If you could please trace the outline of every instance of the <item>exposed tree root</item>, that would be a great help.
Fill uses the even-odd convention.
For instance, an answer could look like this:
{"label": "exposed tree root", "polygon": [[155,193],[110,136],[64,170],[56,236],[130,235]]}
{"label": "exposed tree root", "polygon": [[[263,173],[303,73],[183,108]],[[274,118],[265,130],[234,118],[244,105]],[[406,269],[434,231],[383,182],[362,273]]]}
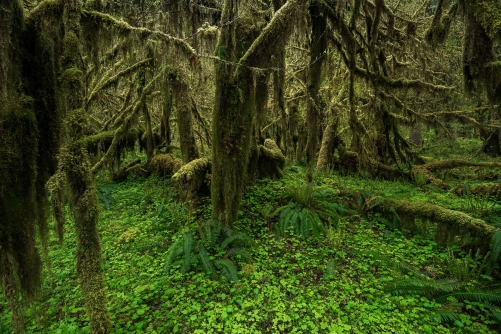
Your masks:
{"label": "exposed tree root", "polygon": [[490,241],[494,233],[500,229],[486,224],[483,220],[472,217],[462,212],[452,210],[428,203],[416,201],[392,200],[386,200],[379,198],[375,198],[366,204],[372,210],[388,215],[396,215],[401,226],[412,230],[416,228],[415,223],[415,218],[420,218],[438,224],[438,228],[434,238],[439,246],[445,246],[452,243],[457,235],[463,239],[470,238],[474,240],[469,244],[475,249],[479,249],[484,253],[488,251]]}

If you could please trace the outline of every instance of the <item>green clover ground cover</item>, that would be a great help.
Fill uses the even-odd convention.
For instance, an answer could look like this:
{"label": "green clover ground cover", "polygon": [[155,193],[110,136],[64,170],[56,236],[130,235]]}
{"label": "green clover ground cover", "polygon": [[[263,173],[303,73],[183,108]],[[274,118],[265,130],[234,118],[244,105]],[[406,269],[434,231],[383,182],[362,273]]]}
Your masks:
{"label": "green clover ground cover", "polygon": [[[406,276],[378,257],[384,256],[396,263],[413,267],[432,276],[442,277],[450,270],[451,250],[439,250],[424,234],[407,238],[376,215],[363,216],[355,212],[342,217],[336,227],[328,227],[326,237],[305,239],[294,236],[277,238],[273,232],[277,218],[269,212],[288,203],[282,198],[283,190],[289,182],[304,178],[302,174],[289,173],[281,181],[261,181],[247,189],[235,228],[250,236],[255,241],[249,249],[254,261],[252,265],[241,261],[238,282],[231,282],[222,277],[215,279],[198,270],[183,274],[175,268],[164,269],[168,249],[181,230],[191,230],[199,221],[210,217],[208,203],[195,212],[173,202],[169,181],[157,178],[141,179],[115,184],[99,185],[102,208],[99,224],[110,311],[114,326],[114,333],[494,333],[494,321],[482,303],[465,301],[460,308],[454,299],[440,304],[419,295],[394,296],[384,291],[384,287],[398,279]],[[71,218],[68,218],[64,245],[60,248],[55,237],[51,241],[51,276],[47,273],[42,291],[41,302],[27,310],[28,333],[88,333],[87,321],[75,271],[75,243]],[[330,175],[317,177],[317,182],[336,190],[341,195],[342,189],[392,193],[397,196],[434,196],[452,206],[459,205],[441,194],[425,193],[413,185],[362,180],[357,178],[342,178]],[[0,298],[0,333],[9,333],[10,317],[5,300]],[[456,307],[459,317],[449,322],[441,322],[436,311]]]}

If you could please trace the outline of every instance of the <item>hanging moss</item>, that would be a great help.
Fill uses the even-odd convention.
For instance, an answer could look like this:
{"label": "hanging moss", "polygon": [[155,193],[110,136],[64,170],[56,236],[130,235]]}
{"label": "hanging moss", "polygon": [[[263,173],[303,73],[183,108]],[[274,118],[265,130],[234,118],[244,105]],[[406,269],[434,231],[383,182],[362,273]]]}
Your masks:
{"label": "hanging moss", "polygon": [[65,142],[59,157],[61,170],[65,173],[69,188],[70,199],[77,239],[77,272],[79,279],[86,310],[90,320],[90,329],[92,333],[110,333],[111,323],[106,304],[106,295],[104,278],[101,266],[102,261],[99,237],[97,232],[98,210],[97,192],[93,184],[87,153],[82,138],[87,122],[87,117],[84,107],[84,97],[83,72],[81,68],[80,45],[81,31],[80,20],[82,5],[81,0],[66,0],[64,4],[63,22],[64,26],[63,50],[60,63],[61,98],[66,111],[65,122],[68,130]]}
{"label": "hanging moss", "polygon": [[41,261],[35,244],[35,223],[37,219],[36,191],[38,132],[36,119],[31,99],[18,95],[12,90],[7,98],[0,99],[0,109],[2,113],[0,117],[0,157],[0,177],[2,181],[2,190],[0,194],[0,257],[4,261],[0,265],[0,276],[11,307],[14,327],[17,333],[21,333],[23,328],[21,315],[17,313],[20,307],[18,303],[20,293],[30,301],[35,298],[40,286]]}
{"label": "hanging moss", "polygon": [[50,264],[48,257],[48,220],[50,205],[46,188],[46,184],[50,176],[57,171],[57,156],[59,151],[61,127],[61,114],[56,102],[56,86],[54,48],[53,42],[41,30],[37,29],[36,24],[29,19],[23,35],[23,48],[25,52],[22,75],[24,91],[33,98],[33,106],[37,121],[38,133],[37,178],[36,184],[37,225],[42,247],[45,263]]}
{"label": "hanging moss", "polygon": [[[43,186],[43,181],[47,174],[49,162],[40,156],[39,149],[45,149],[45,143],[40,142],[39,137],[47,134],[45,121],[39,97],[33,94],[34,81],[23,80],[23,75],[27,75],[27,79],[33,79],[25,69],[25,64],[35,59],[29,59],[32,54],[31,50],[25,50],[24,38],[27,31],[24,26],[23,9],[17,0],[2,1],[0,8],[0,90],[0,179],[2,184],[0,194],[0,281],[12,313],[12,324],[15,333],[24,333],[23,312],[24,303],[33,301],[37,296],[40,285],[41,262],[35,239],[37,227],[45,248],[46,244],[46,233],[47,203]],[[46,54],[42,52],[38,64],[44,64]],[[39,46],[37,36],[33,36],[34,47]],[[51,98],[49,85],[47,98],[50,108]],[[39,170],[38,163],[43,165]],[[34,99],[26,94],[34,95]],[[42,83],[44,78],[39,78]]]}
{"label": "hanging moss", "polygon": [[479,23],[475,14],[475,7],[473,2],[467,1],[465,3],[465,18],[464,39],[463,62],[463,73],[466,93],[471,94],[478,89],[477,83],[480,82],[484,83],[487,79],[485,69],[487,64],[494,60],[492,49],[493,45],[492,40],[486,32],[483,26]]}
{"label": "hanging moss", "polygon": [[[222,27],[219,37],[217,49],[221,58],[223,49],[225,59],[244,66],[216,66],[216,100],[213,114],[212,129],[212,156],[213,162],[211,188],[211,196],[213,212],[216,219],[230,226],[236,220],[243,192],[251,147],[256,107],[256,101],[252,68],[267,63],[282,38],[286,38],[289,34],[292,26],[288,24],[290,19],[307,4],[305,0],[290,0],[278,10],[270,21],[255,39],[245,34],[246,29],[237,29],[235,25],[227,25]],[[221,18],[222,22],[230,22],[236,19],[238,13],[236,1],[225,0]]]}
{"label": "hanging moss", "polygon": [[[308,140],[306,146],[306,158],[308,166],[308,174],[311,175],[312,169],[317,161],[318,141],[318,136],[320,124],[320,116],[323,110],[323,104],[319,92],[322,79],[322,69],[326,59],[324,55],[327,49],[327,21],[326,16],[321,15],[321,7],[319,3],[311,3],[309,9],[312,24],[310,52],[310,66],[308,74],[308,93],[309,97],[307,107],[307,118]],[[358,13],[358,8],[360,5],[360,1],[356,0],[352,20]]]}
{"label": "hanging moss", "polygon": [[[101,152],[106,152],[110,147],[116,132],[117,131],[106,131],[98,134],[85,137],[81,141],[86,148],[89,153],[93,155],[96,155]],[[135,143],[138,141],[139,131],[136,129],[132,129],[119,141],[117,151],[121,154],[124,150],[133,151],[135,147]]]}
{"label": "hanging moss", "polygon": [[440,0],[437,7],[432,23],[429,29],[425,32],[425,40],[433,46],[444,43],[448,35],[453,21],[457,13],[459,6],[457,2],[451,5],[451,6],[445,15],[443,13],[443,0]]}

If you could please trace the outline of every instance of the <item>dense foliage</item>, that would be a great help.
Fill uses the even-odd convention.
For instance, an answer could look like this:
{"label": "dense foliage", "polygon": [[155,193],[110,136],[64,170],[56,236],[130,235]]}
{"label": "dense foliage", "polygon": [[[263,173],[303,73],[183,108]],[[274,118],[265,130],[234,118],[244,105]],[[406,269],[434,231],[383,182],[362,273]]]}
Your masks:
{"label": "dense foliage", "polygon": [[0,0],[0,332],[87,332],[105,334],[115,332],[485,332],[499,330],[501,238],[500,200],[501,110],[501,1],[483,0],[135,0]]}

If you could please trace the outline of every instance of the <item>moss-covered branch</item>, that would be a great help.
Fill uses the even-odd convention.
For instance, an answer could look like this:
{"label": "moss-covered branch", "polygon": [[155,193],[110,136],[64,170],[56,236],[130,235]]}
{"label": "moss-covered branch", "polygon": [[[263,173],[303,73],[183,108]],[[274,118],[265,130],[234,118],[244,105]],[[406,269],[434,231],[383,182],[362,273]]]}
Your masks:
{"label": "moss-covered branch", "polygon": [[43,0],[35,7],[29,12],[28,18],[37,22],[38,22],[42,19],[49,18],[55,18],[60,17],[64,8],[62,0]]}
{"label": "moss-covered branch", "polygon": [[457,195],[471,195],[485,197],[492,197],[497,199],[501,198],[501,183],[485,183],[473,185],[468,185],[470,186],[462,185],[457,187],[452,191]]}
{"label": "moss-covered branch", "polygon": [[91,170],[93,174],[100,170],[105,163],[109,161],[113,156],[117,148],[119,143],[130,128],[133,122],[137,115],[142,109],[146,96],[153,90],[155,82],[164,75],[164,71],[161,71],[145,86],[141,94],[136,103],[127,108],[122,114],[124,118],[123,121],[120,118],[120,125],[116,131],[112,142],[104,156],[101,159],[101,160],[94,165]]}
{"label": "moss-covered branch", "polygon": [[488,168],[501,167],[501,163],[489,162],[475,162],[464,160],[446,160],[444,161],[436,162],[417,166],[413,168],[412,173],[415,176],[421,174],[424,178],[427,183],[430,183],[442,189],[446,190],[451,189],[449,185],[443,181],[435,177],[432,172],[437,170],[450,169],[460,167],[484,167]]}
{"label": "moss-covered branch", "polygon": [[136,33],[142,39],[151,38],[172,44],[185,51],[190,57],[197,57],[197,54],[194,48],[185,41],[179,38],[170,35],[160,31],[152,30],[142,27],[135,27],[124,21],[115,18],[111,15],[95,11],[82,10],[82,15],[99,22],[106,26],[112,27],[118,30],[118,31],[127,33],[132,32]]}
{"label": "moss-covered branch", "polygon": [[266,54],[273,54],[270,51],[274,46],[281,43],[277,43],[277,39],[282,38],[286,38],[288,34],[284,33],[292,27],[290,20],[294,17],[296,12],[300,10],[305,5],[307,1],[303,0],[288,0],[275,14],[271,20],[252,44],[243,56],[239,59],[239,64],[246,65],[256,65],[255,63],[261,56],[262,52],[266,50]]}
{"label": "moss-covered branch", "polygon": [[416,201],[392,200],[376,199],[370,203],[380,203],[373,206],[372,210],[380,212],[384,214],[396,214],[401,223],[406,227],[412,227],[415,218],[426,219],[433,223],[440,225],[435,238],[439,245],[444,246],[452,242],[455,236],[467,236],[471,237],[475,240],[474,247],[480,247],[485,252],[494,233],[500,229],[487,224],[481,219],[474,218],[462,212],[444,208],[440,206],[428,203]]}
{"label": "moss-covered branch", "polygon": [[113,76],[109,78],[102,82],[98,83],[92,91],[87,98],[86,105],[88,106],[104,89],[108,88],[114,84],[123,77],[128,75],[140,68],[149,64],[153,60],[150,58],[146,59],[138,62],[127,68],[122,70]]}

